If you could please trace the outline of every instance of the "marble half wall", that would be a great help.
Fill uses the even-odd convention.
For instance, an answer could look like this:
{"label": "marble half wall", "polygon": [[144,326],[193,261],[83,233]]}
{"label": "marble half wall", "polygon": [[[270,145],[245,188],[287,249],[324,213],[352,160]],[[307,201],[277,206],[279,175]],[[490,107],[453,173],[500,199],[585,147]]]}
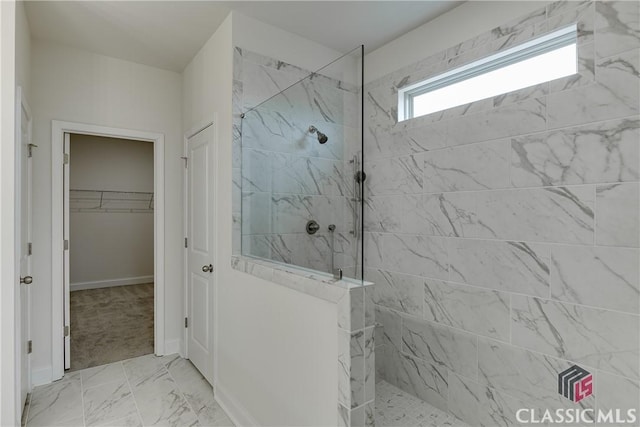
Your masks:
{"label": "marble half wall", "polygon": [[336,305],[337,323],[328,327],[335,327],[338,352],[336,356],[337,381],[336,426],[343,427],[373,427],[375,423],[375,310],[373,300],[374,287],[372,283],[349,279],[337,280],[326,274],[305,272],[296,267],[246,256],[233,256],[231,262],[232,268],[329,302]]}
{"label": "marble half wall", "polygon": [[[377,376],[475,426],[518,425],[514,412],[520,408],[635,409],[640,414],[640,183],[640,3],[623,1],[573,1],[553,3],[515,20],[381,78],[365,86],[365,171],[368,175],[365,205],[365,278],[375,283]],[[397,122],[398,89],[576,22],[577,26],[578,74],[403,122]],[[594,394],[577,404],[557,394],[557,374],[575,363],[594,375]]]}

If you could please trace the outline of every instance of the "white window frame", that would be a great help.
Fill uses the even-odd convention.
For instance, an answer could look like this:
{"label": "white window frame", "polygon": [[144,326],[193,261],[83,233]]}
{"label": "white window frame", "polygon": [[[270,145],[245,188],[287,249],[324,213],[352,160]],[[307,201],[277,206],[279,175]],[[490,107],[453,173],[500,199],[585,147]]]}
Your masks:
{"label": "white window frame", "polygon": [[[398,94],[398,121],[402,121],[415,118],[413,109],[414,98],[432,91],[446,87],[528,59],[577,43],[577,24],[571,25],[554,31],[521,44],[446,72],[433,77],[399,89]],[[454,107],[450,106],[434,112]],[[577,54],[576,56],[576,71],[577,69]]]}

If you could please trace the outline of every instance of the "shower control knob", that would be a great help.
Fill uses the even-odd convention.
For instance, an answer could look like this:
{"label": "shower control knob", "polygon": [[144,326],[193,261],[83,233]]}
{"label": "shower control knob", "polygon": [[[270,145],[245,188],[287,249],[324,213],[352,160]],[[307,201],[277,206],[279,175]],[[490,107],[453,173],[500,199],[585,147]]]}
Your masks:
{"label": "shower control knob", "polygon": [[310,235],[312,235],[316,233],[320,228],[319,224],[314,220],[311,220],[307,222],[306,227],[306,232]]}

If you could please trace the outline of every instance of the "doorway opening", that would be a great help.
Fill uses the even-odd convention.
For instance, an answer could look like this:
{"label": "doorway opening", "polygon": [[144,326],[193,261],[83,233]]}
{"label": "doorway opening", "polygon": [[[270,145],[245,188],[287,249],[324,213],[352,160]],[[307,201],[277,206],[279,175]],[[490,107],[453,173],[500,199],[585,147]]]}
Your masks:
{"label": "doorway opening", "polygon": [[153,187],[153,146],[152,142],[77,134],[69,134],[68,167],[68,205],[64,209],[69,216],[68,241],[69,265],[70,367],[71,371],[102,365],[152,353],[154,352],[153,315],[154,284]]}
{"label": "doorway opening", "polygon": [[164,137],[160,134],[58,121],[52,121],[52,147],[52,203],[52,251],[53,291],[52,306],[53,380],[61,378],[66,370],[77,370],[151,353],[164,355]]}

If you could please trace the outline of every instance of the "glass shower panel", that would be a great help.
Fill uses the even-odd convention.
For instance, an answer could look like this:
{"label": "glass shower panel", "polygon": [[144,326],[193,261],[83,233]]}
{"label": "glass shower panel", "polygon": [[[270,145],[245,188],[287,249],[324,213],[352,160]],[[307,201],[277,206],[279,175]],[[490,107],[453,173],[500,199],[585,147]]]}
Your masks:
{"label": "glass shower panel", "polygon": [[[242,120],[242,254],[297,266],[338,276],[355,279],[362,279],[362,183],[357,181],[362,163],[362,48],[359,47],[319,70],[308,75],[258,105],[245,109]],[[274,72],[272,78],[287,78]]]}

